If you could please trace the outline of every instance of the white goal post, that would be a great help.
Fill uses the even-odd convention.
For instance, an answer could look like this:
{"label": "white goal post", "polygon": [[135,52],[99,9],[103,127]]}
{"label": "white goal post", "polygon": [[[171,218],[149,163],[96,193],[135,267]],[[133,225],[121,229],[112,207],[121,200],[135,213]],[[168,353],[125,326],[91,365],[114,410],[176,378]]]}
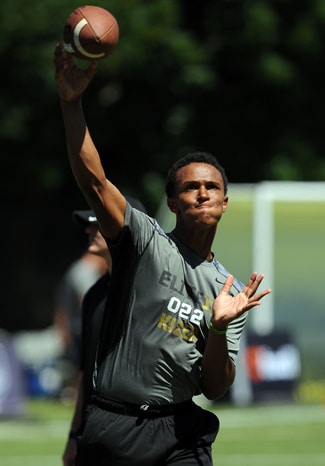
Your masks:
{"label": "white goal post", "polygon": [[[274,242],[275,231],[274,224],[274,203],[278,201],[287,202],[325,202],[325,182],[278,182],[264,181],[254,186],[253,193],[254,210],[253,211],[253,267],[257,272],[262,270],[265,275],[265,280],[262,286],[273,288],[274,280],[274,251],[275,247]],[[256,312],[252,314],[251,320],[254,331],[259,334],[264,335],[269,333],[273,330],[274,324],[274,301],[272,293],[263,302],[263,313]]]}

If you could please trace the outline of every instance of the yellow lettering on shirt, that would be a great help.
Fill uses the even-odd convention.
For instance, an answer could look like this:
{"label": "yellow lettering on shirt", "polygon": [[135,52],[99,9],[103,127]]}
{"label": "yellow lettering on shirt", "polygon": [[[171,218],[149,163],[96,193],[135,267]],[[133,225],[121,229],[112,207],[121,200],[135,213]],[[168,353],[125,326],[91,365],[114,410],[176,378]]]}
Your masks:
{"label": "yellow lettering on shirt", "polygon": [[159,321],[157,327],[166,332],[171,333],[176,337],[180,337],[184,340],[195,343],[198,340],[195,334],[197,329],[191,324],[185,323],[181,320],[171,316],[163,312]]}

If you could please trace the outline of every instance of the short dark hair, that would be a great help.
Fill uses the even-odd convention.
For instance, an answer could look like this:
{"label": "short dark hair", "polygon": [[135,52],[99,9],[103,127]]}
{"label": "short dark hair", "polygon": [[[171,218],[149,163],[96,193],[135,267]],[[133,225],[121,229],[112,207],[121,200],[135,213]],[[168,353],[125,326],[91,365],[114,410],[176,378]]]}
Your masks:
{"label": "short dark hair", "polygon": [[215,167],[220,173],[222,177],[224,185],[224,193],[227,194],[228,180],[224,168],[220,164],[216,158],[211,153],[205,152],[195,152],[193,153],[189,153],[178,160],[172,165],[168,173],[165,184],[165,192],[168,197],[172,197],[175,193],[176,177],[178,170],[192,163],[206,163],[211,165]]}

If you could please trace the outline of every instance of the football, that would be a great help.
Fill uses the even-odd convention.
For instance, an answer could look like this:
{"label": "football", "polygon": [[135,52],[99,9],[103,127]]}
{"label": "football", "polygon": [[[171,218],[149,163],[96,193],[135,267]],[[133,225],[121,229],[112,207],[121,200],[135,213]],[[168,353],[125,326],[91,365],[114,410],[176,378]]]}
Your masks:
{"label": "football", "polygon": [[68,17],[64,26],[63,37],[63,46],[65,51],[72,54],[78,58],[88,60],[95,60],[102,59],[111,54],[118,42],[119,38],[119,27],[117,21],[113,15],[107,10],[97,6],[88,5],[76,8]]}

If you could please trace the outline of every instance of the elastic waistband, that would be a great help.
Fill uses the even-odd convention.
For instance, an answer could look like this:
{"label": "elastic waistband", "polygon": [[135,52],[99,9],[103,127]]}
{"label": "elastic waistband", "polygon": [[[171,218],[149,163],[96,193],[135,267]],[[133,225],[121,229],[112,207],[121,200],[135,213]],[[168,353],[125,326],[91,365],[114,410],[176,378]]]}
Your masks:
{"label": "elastic waistband", "polygon": [[129,415],[139,417],[162,417],[172,415],[189,408],[194,404],[192,400],[188,400],[184,402],[172,404],[160,405],[154,405],[144,404],[140,405],[129,403],[119,401],[110,399],[101,395],[92,394],[91,399],[91,403],[100,408],[105,410],[119,414],[125,415]]}

